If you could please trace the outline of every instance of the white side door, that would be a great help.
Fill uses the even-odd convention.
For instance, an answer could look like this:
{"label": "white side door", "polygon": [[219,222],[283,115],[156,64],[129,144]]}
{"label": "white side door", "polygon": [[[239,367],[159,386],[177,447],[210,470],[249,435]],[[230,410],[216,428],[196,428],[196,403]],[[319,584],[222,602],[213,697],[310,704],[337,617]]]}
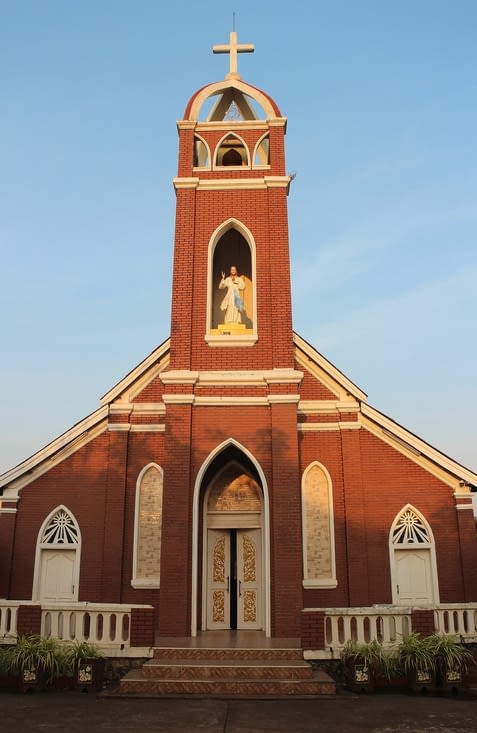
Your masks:
{"label": "white side door", "polygon": [[398,605],[410,606],[431,605],[434,601],[434,597],[432,579],[430,549],[419,550],[395,550],[394,554],[395,568],[396,596]]}
{"label": "white side door", "polygon": [[71,602],[75,600],[75,574],[76,550],[65,550],[41,550],[41,565],[39,599],[42,602]]}

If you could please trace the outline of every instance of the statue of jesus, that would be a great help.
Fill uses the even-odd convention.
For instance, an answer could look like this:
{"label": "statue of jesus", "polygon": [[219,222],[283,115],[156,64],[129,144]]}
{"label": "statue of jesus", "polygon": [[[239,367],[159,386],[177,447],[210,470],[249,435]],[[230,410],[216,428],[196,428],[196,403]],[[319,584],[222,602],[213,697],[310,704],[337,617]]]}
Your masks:
{"label": "statue of jesus", "polygon": [[220,307],[221,311],[225,311],[224,320],[224,324],[233,323],[241,323],[241,314],[244,309],[244,304],[240,292],[245,289],[245,285],[244,281],[238,274],[236,266],[230,266],[230,274],[226,278],[224,272],[221,273],[222,278],[219,284],[219,289],[227,289],[227,292],[222,301]]}

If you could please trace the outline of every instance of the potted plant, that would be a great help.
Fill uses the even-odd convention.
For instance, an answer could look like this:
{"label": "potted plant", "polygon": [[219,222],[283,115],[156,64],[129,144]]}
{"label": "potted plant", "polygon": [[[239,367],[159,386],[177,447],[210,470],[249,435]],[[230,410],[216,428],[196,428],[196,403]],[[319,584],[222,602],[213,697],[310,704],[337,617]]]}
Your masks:
{"label": "potted plant", "polygon": [[412,632],[403,637],[397,648],[397,658],[400,666],[407,677],[409,686],[416,692],[426,693],[436,688],[436,659],[432,642],[430,637],[422,637],[418,632]]}
{"label": "potted plant", "polygon": [[66,674],[68,663],[64,646],[55,638],[35,636],[20,636],[17,640],[16,646],[12,648],[10,662],[12,671],[18,675],[20,689],[24,691],[31,689],[41,689],[46,686],[51,686],[56,678]]}
{"label": "potted plant", "polygon": [[83,689],[83,691],[93,690],[99,691],[103,688],[104,670],[106,660],[97,646],[86,641],[73,641],[69,647],[68,652],[68,656],[74,671],[74,681],[75,687]]}
{"label": "potted plant", "polygon": [[12,689],[17,688],[18,684],[17,677],[12,670],[12,646],[0,646],[0,689]]}
{"label": "potted plant", "polygon": [[360,643],[350,639],[345,645],[341,654],[341,658],[345,666],[348,686],[351,689],[358,692],[373,691],[375,686],[375,681],[378,676],[391,677],[393,665],[393,657],[385,651],[380,643],[376,640],[366,643]]}
{"label": "potted plant", "polygon": [[439,688],[445,690],[457,692],[462,688],[465,675],[467,668],[470,663],[474,663],[474,659],[470,651],[461,644],[457,636],[451,635],[441,635],[436,633],[429,637],[429,641],[436,663],[437,679]]}

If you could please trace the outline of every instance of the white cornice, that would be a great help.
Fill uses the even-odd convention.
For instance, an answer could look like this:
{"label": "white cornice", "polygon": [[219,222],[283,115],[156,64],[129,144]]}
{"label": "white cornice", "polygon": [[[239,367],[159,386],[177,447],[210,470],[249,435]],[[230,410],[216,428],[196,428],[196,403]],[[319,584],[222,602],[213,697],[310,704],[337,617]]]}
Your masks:
{"label": "white cornice", "polygon": [[[277,118],[277,121],[259,120],[229,120],[191,123],[195,126],[196,133],[205,133],[218,130],[223,131],[228,129],[232,132],[236,130],[261,130],[266,131],[272,126],[285,126],[286,122],[286,118]],[[182,120],[177,123],[178,129],[182,129]],[[188,126],[183,129],[190,129]],[[191,124],[187,121],[187,125]]]}
{"label": "white cornice", "polygon": [[336,413],[341,412],[358,413],[360,410],[360,405],[353,398],[349,402],[345,400],[300,400],[298,408],[299,414],[306,414],[310,415],[317,414]]}
{"label": "white cornice", "polygon": [[107,428],[107,421],[108,407],[100,408],[22,463],[0,476],[0,487],[5,487],[3,493],[3,500],[9,501],[17,496],[21,488],[30,483],[104,432]]}
{"label": "white cornice", "polygon": [[180,385],[212,386],[220,387],[225,385],[232,386],[262,386],[273,384],[299,384],[303,377],[303,372],[290,368],[278,368],[269,370],[219,371],[200,371],[178,370],[162,371],[160,377],[164,384]]}
{"label": "white cornice", "polygon": [[337,422],[309,423],[298,423],[297,428],[298,432],[324,432],[346,430],[354,430],[361,429],[361,424],[356,421],[345,422],[341,421],[335,421]]}
{"label": "white cornice", "polygon": [[157,365],[159,370],[165,368],[169,357],[170,338],[168,338],[152,352],[138,365],[101,398],[100,404],[105,405],[113,401],[114,399],[127,390],[138,380],[144,376],[150,376],[146,374],[152,366]]}
{"label": "white cornice", "polygon": [[[222,178],[218,177],[210,178],[186,177],[174,177],[173,182],[175,189],[224,190],[265,190],[271,188],[288,188],[291,179],[290,176],[259,176],[261,177],[243,178]],[[217,170],[212,172],[217,174]]]}
{"label": "white cornice", "polygon": [[[366,401],[367,395],[361,390],[338,369],[295,332],[294,337],[295,346],[310,360],[308,363],[296,351],[296,357],[300,364],[313,373],[313,363],[319,368],[320,372],[317,376],[322,383],[337,395],[338,399],[345,399],[348,394],[360,402]],[[337,394],[338,386],[341,393]]]}
{"label": "white cornice", "polygon": [[418,437],[374,408],[366,404],[362,404],[361,408],[360,423],[370,432],[409,458],[429,472],[455,489],[462,481],[472,486],[477,486],[477,474],[471,471],[440,452]]}

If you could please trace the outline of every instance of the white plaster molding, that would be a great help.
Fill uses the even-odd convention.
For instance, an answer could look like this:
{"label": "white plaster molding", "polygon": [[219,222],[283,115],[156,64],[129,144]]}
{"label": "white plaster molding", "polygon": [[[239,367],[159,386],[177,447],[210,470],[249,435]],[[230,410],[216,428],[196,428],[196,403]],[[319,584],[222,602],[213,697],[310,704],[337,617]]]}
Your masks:
{"label": "white plaster molding", "polygon": [[[152,367],[157,366],[157,374],[166,367],[169,360],[170,338],[168,338],[148,355],[144,360],[121,380],[101,398],[100,404],[105,405],[112,402],[115,398],[133,387],[137,389],[137,381],[141,379],[150,381],[156,374],[151,375],[150,371]],[[122,401],[126,400],[123,394]],[[127,401],[131,401],[130,397]]]}
{"label": "white plaster molding", "polygon": [[169,371],[165,371],[160,374],[161,381],[166,385],[194,385],[197,381],[199,377],[199,371],[179,370],[171,370]]}
{"label": "white plaster molding", "polygon": [[7,514],[11,513],[12,514],[16,514],[18,510],[18,508],[3,508],[0,502],[0,514]]}
{"label": "white plaster molding", "polygon": [[134,415],[143,415],[154,414],[161,415],[165,414],[165,405],[161,402],[147,403],[143,403],[137,402],[132,405],[132,411]]}
{"label": "white plaster molding", "polygon": [[129,415],[133,409],[133,405],[130,403],[123,403],[119,402],[115,403],[109,405],[109,415]]}
{"label": "white plaster molding", "polygon": [[252,346],[257,342],[258,338],[256,334],[244,335],[221,335],[205,334],[204,339],[210,347],[219,348],[223,347],[227,348],[234,347],[247,347]]}
{"label": "white plaster molding", "polygon": [[64,459],[78,450],[102,433],[107,430],[107,422],[108,406],[100,408],[22,463],[0,476],[0,486],[4,487],[3,500],[10,501],[18,496],[20,490]]}
{"label": "white plaster molding", "polygon": [[336,421],[338,422],[314,423],[297,423],[297,430],[301,432],[321,432],[347,430],[359,430],[362,426],[358,421],[350,422],[346,422]]}
{"label": "white plaster molding", "polygon": [[342,400],[300,400],[298,408],[299,414],[314,414],[337,413],[344,412],[359,413],[360,409],[360,405],[353,399],[349,402]]}
{"label": "white plaster molding", "polygon": [[402,452],[427,470],[443,480],[454,488],[461,485],[461,481],[471,485],[477,485],[477,474],[471,471],[442,453],[382,413],[367,404],[363,404],[360,419],[361,423],[371,432],[381,439]]}
{"label": "white plaster molding", "polygon": [[143,432],[165,432],[165,424],[131,424],[130,432],[134,433]]}
{"label": "white plaster molding", "polygon": [[338,585],[338,580],[330,580],[324,579],[326,580],[303,580],[302,583],[304,589],[314,589],[318,588],[323,589],[335,589]]}
{"label": "white plaster molding", "polygon": [[175,190],[182,189],[196,189],[198,186],[200,181],[199,177],[173,177],[173,185]]}
{"label": "white plaster molding", "polygon": [[473,511],[473,504],[471,503],[467,503],[469,504],[457,504],[456,507],[457,510],[469,510]]}
{"label": "white plaster molding", "polygon": [[169,395],[164,395],[164,402],[167,406],[167,404],[193,404],[195,399],[193,394],[171,394]]}
{"label": "white plaster molding", "polygon": [[[230,127],[232,122],[231,120],[218,120],[206,122],[204,121],[196,122],[192,122],[192,126],[197,133],[206,133],[212,131],[223,130]],[[233,120],[233,128],[230,132],[237,130],[263,130],[265,134],[272,124],[265,120]],[[182,129],[182,120],[177,123],[178,129]],[[272,126],[283,126],[283,122],[278,124]],[[188,120],[186,124],[191,124]],[[191,129],[185,127],[183,129]]]}
{"label": "white plaster molding", "polygon": [[244,406],[268,406],[269,402],[267,396],[256,397],[242,396],[203,396],[205,397],[197,396],[194,403],[198,406],[212,406],[216,407],[237,406],[237,405]]}
{"label": "white plaster molding", "polygon": [[[202,88],[194,95],[189,114],[188,120],[198,120],[200,111],[206,100],[213,96],[218,96],[225,93],[229,89],[236,89],[244,95],[248,96],[255,100],[265,113],[269,124],[274,120],[281,120],[281,117],[277,117],[275,109],[269,97],[258,89],[238,79],[226,79],[222,81],[209,84]],[[225,121],[229,126],[231,121]]]}
{"label": "white plaster molding", "polygon": [[[210,178],[174,177],[173,183],[176,190],[189,188],[204,190],[256,190],[272,188],[288,188],[291,180],[290,176],[265,176],[246,178],[236,177],[238,178]],[[230,167],[219,167],[212,169],[216,172],[230,172]],[[240,171],[245,168],[242,166],[236,170]]]}
{"label": "white plaster molding", "polygon": [[136,589],[160,589],[160,579],[143,579],[137,578],[139,579],[131,579],[131,586]]}
{"label": "white plaster molding", "polygon": [[111,432],[129,432],[131,428],[131,424],[129,423],[112,423],[108,424],[108,431]]}
{"label": "white plaster molding", "polygon": [[275,395],[268,395],[268,402],[271,404],[286,404],[291,403],[298,404],[300,398],[299,394],[279,394]]}
{"label": "white plaster molding", "polygon": [[[360,402],[366,401],[367,395],[361,390],[338,369],[294,331],[294,343],[296,347],[295,355],[299,363],[311,373],[314,374],[313,364],[320,369],[315,373],[319,381],[320,381],[333,392],[337,394],[337,398],[345,400],[350,395]],[[300,351],[310,360],[307,362],[300,353]]]}

